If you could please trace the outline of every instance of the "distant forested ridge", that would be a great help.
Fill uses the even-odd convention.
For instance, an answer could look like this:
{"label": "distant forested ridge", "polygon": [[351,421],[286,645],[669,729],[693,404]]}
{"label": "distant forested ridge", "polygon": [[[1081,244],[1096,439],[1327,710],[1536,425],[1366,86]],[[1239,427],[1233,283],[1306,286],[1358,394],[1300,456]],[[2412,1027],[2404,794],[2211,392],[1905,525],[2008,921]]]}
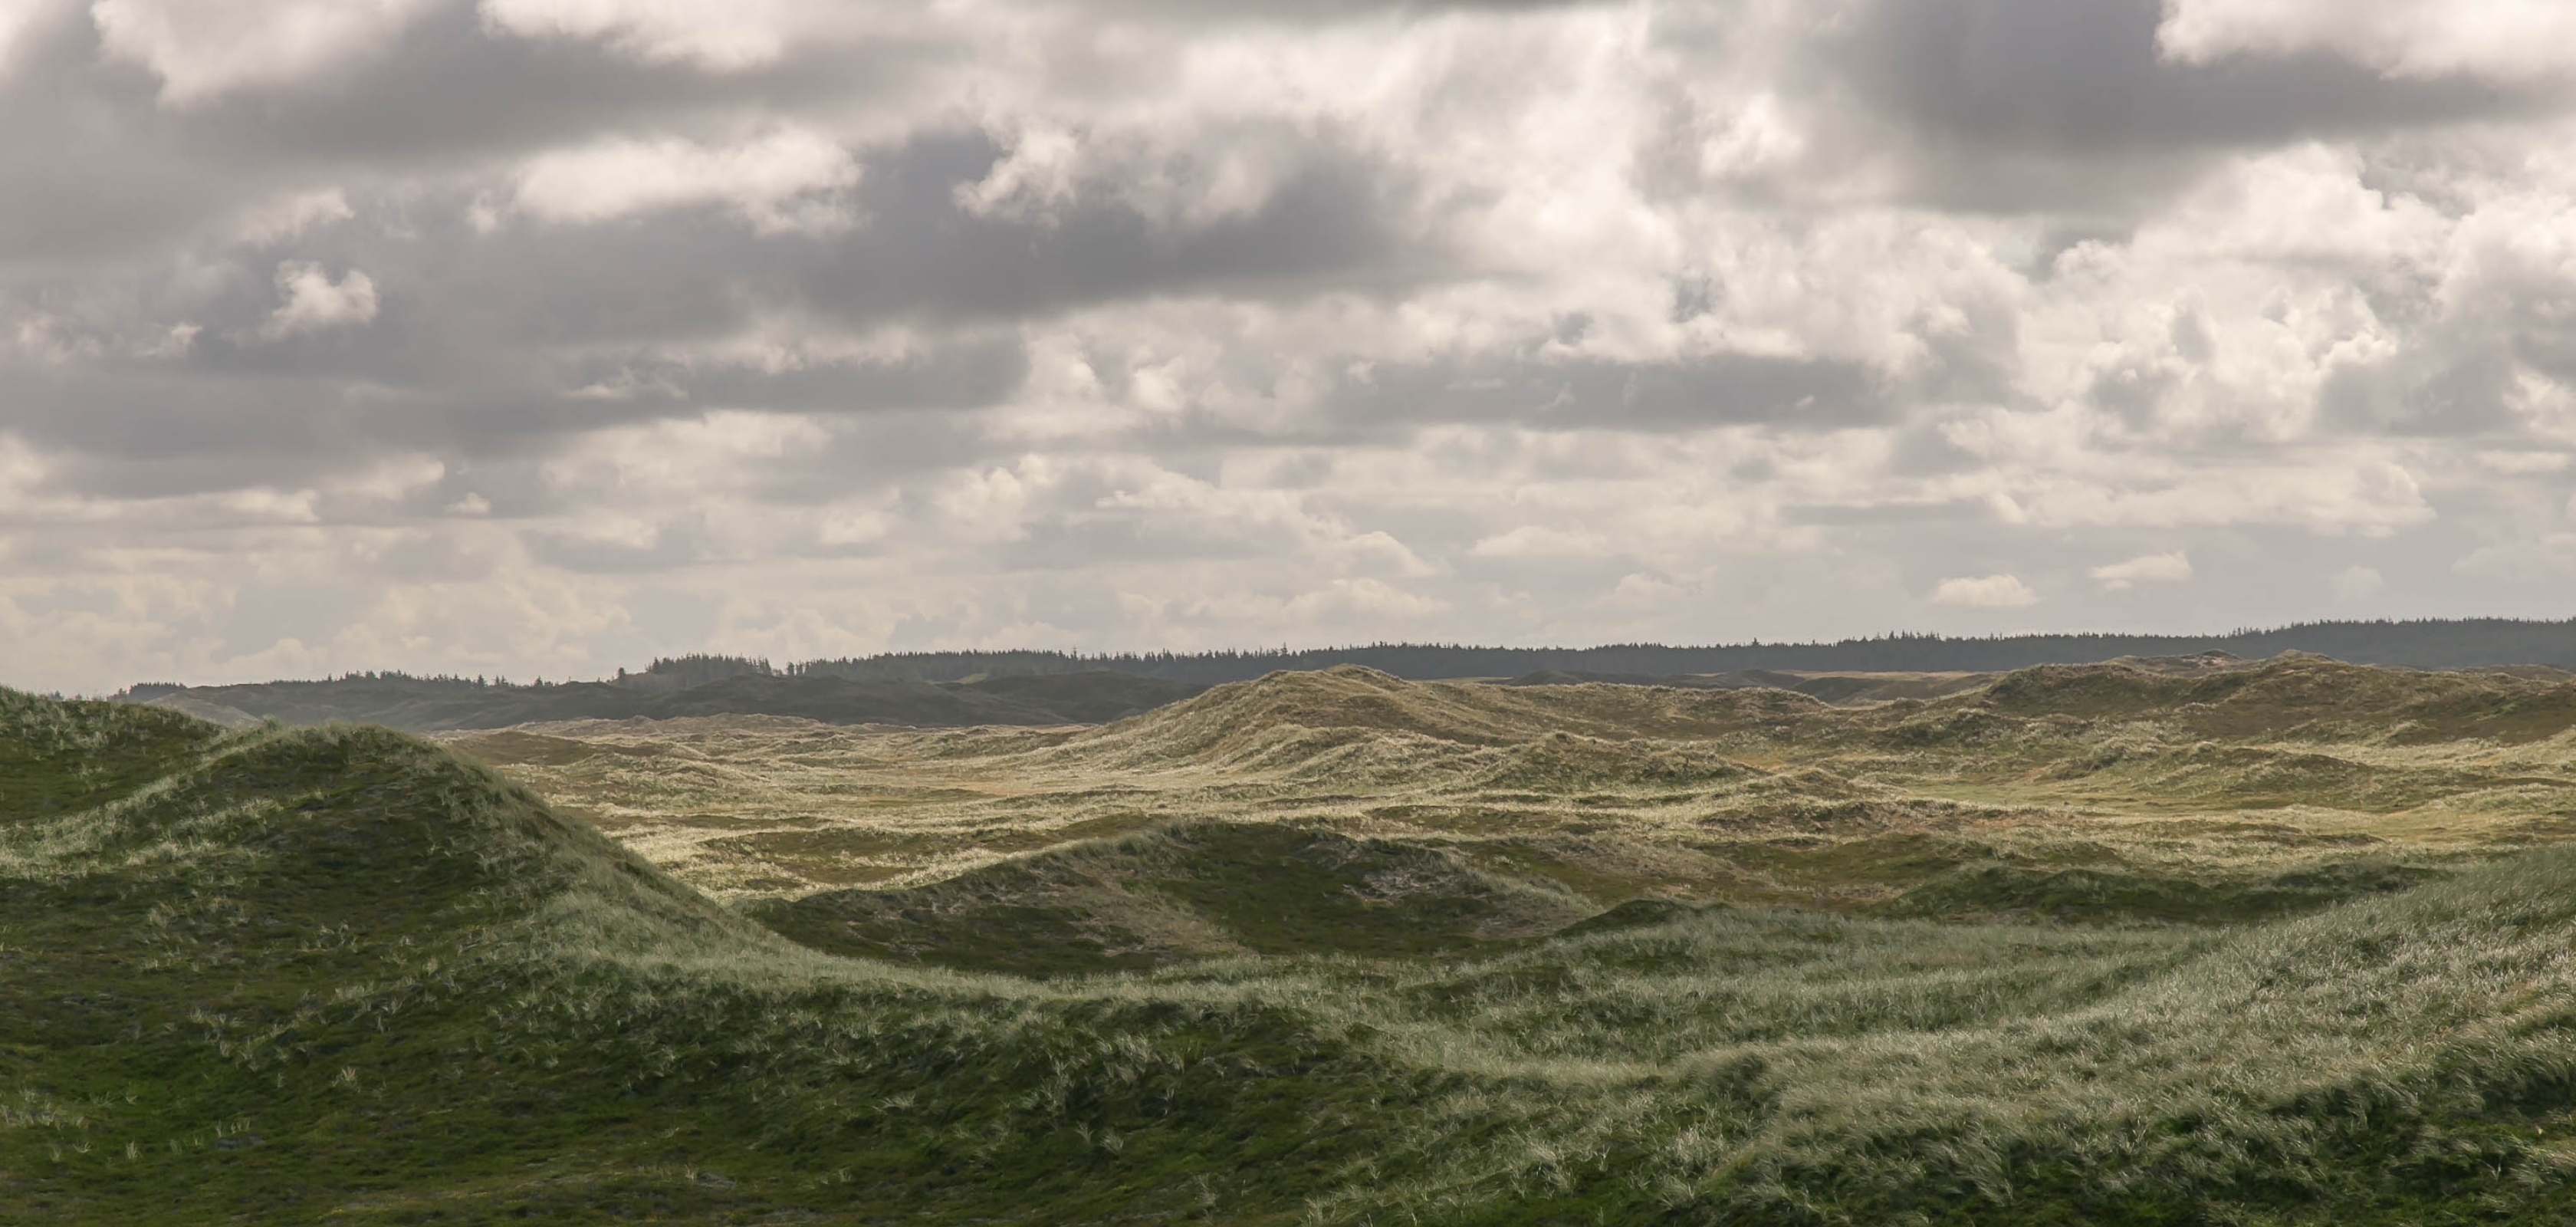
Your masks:
{"label": "distant forested ridge", "polygon": [[531,721],[729,714],[794,716],[841,724],[877,722],[921,726],[1092,723],[1142,711],[1221,683],[1353,663],[1412,680],[1471,678],[1786,686],[1835,701],[1872,697],[1825,679],[1802,682],[1781,672],[1999,672],[2039,665],[2220,652],[2254,660],[2297,650],[2359,663],[2437,669],[2537,665],[2576,670],[2576,621],[2479,620],[2328,623],[2204,636],[2068,634],[1973,638],[1902,634],[1822,643],[1680,647],[1640,644],[1579,648],[1518,648],[1401,644],[1299,650],[1086,654],[1036,650],[900,653],[776,665],[763,658],[699,655],[655,660],[641,673],[621,670],[610,680],[510,683],[504,679],[363,672],[328,679],[201,687],[146,682],[115,696],[131,702],[151,702],[228,723],[351,721],[422,731],[503,727]]}
{"label": "distant forested ridge", "polygon": [[1901,634],[1818,643],[1681,646],[1626,644],[1584,648],[1510,648],[1387,643],[1338,648],[1168,653],[1079,654],[1047,651],[911,652],[808,662],[788,667],[788,673],[870,680],[948,681],[978,676],[1035,675],[1104,670],[1206,685],[1248,679],[1279,670],[1317,670],[1341,664],[1359,664],[1409,679],[1512,677],[1540,671],[1661,676],[1764,670],[1841,671],[2002,671],[2044,664],[2090,664],[2126,656],[2171,656],[2220,651],[2253,660],[2298,650],[2358,663],[2433,669],[2534,665],[2576,669],[2576,620],[2466,619],[2312,623],[2215,635],[2042,634],[1979,638]]}
{"label": "distant forested ridge", "polygon": [[[351,674],[331,679],[201,687],[143,683],[114,696],[128,702],[151,703],[237,726],[272,718],[288,724],[369,723],[415,732],[494,728],[541,721],[741,715],[788,716],[836,724],[886,723],[921,727],[1090,724],[1112,720],[1199,693],[1197,684],[1105,671],[998,677],[973,682],[866,679],[776,673],[763,663],[698,657],[675,668],[620,675],[615,681],[513,684],[469,678],[424,678],[389,672]],[[711,679],[686,685],[691,675]]]}

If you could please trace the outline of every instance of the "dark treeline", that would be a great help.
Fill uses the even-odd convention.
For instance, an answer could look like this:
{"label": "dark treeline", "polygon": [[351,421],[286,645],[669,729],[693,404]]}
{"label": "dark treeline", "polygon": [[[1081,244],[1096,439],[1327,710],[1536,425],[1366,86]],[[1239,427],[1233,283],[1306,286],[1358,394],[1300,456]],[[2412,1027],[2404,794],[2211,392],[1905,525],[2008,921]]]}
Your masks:
{"label": "dark treeline", "polygon": [[977,682],[889,681],[743,671],[685,688],[667,680],[675,674],[634,673],[609,682],[454,685],[381,674],[187,688],[141,685],[115,697],[134,702],[160,701],[204,717],[241,725],[269,719],[297,725],[343,722],[380,724],[409,731],[496,728],[539,721],[652,719],[728,715],[775,715],[839,724],[883,723],[921,727],[1088,724],[1114,720],[1198,693],[1203,686],[1108,671],[1061,675],[1000,677]]}
{"label": "dark treeline", "polygon": [[1999,671],[2045,664],[2095,663],[2125,656],[2168,656],[2220,651],[2247,658],[2265,658],[2287,651],[2311,652],[2352,662],[2432,669],[2536,664],[2576,669],[2576,620],[2467,619],[2312,623],[2211,635],[2044,634],[1973,638],[1908,633],[1819,643],[1684,646],[1625,644],[1586,648],[1513,648],[1387,643],[1321,649],[1090,654],[1048,651],[912,652],[808,662],[787,667],[790,674],[877,680],[949,681],[976,676],[1041,675],[1101,670],[1205,684],[1247,679],[1278,670],[1312,670],[1353,663],[1414,679],[1517,676],[1543,670],[1605,674],[1664,675],[1722,673],[1756,669],[1827,671]]}
{"label": "dark treeline", "polygon": [[[2056,634],[1979,638],[1902,634],[1819,643],[1683,646],[1627,644],[1585,648],[1518,648],[1382,643],[1337,648],[1092,654],[1053,651],[911,652],[776,665],[757,657],[694,655],[657,659],[646,669],[599,682],[412,675],[396,671],[357,672],[321,680],[194,688],[166,683],[137,684],[117,696],[138,702],[186,692],[282,719],[378,719],[404,727],[454,727],[463,710],[513,713],[517,719],[615,717],[643,713],[635,703],[688,693],[734,695],[742,711],[770,711],[775,695],[822,695],[815,687],[854,683],[957,683],[972,679],[1042,678],[1101,673],[1204,686],[1274,673],[1356,663],[1410,679],[1511,678],[1542,672],[1647,678],[1767,670],[1885,672],[1994,672],[2045,664],[2083,664],[2130,656],[2167,656],[2219,651],[2254,660],[2296,650],[2362,663],[2436,670],[2536,664],[2576,670],[2576,621],[2478,619],[2316,623],[2204,636]],[[417,699],[431,701],[443,714],[386,715]],[[518,708],[512,695],[547,695],[543,707]]]}
{"label": "dark treeline", "polygon": [[693,654],[671,658],[655,658],[641,674],[631,674],[620,668],[615,680],[620,685],[657,690],[683,690],[741,676],[775,677],[777,673],[768,659],[707,654]]}
{"label": "dark treeline", "polygon": [[[785,671],[792,676],[842,677],[857,680],[919,681],[953,681],[975,676],[1045,676],[1107,669],[1147,676],[1179,676],[1155,671],[1151,666],[1177,661],[1246,655],[1238,652],[1185,657],[1164,653],[1089,656],[1084,654],[1044,650],[1007,650],[987,652],[906,652],[856,658],[820,659],[788,665]],[[1244,676],[1260,676],[1261,670]]]}
{"label": "dark treeline", "polygon": [[[482,690],[497,686],[506,687],[510,685],[506,678],[441,674],[417,675],[398,670],[349,672],[306,684],[313,685],[342,685],[373,683],[395,684],[412,690]],[[192,690],[190,686],[179,683],[136,683],[115,696],[137,702]]]}

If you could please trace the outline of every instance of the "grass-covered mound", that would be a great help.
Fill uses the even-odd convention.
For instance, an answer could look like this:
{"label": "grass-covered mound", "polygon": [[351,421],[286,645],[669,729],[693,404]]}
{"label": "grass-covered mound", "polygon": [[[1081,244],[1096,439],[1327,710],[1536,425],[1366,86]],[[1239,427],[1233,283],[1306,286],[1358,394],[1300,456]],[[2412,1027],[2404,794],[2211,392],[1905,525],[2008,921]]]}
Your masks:
{"label": "grass-covered mound", "polygon": [[[802,949],[734,917],[531,796],[440,750],[378,729],[224,730],[173,713],[0,694],[0,1205],[13,1220],[136,1223],[597,1221],[923,1223],[2565,1223],[2576,1203],[2576,853],[2551,848],[2292,918],[2229,927],[1954,923],[1641,904],[1557,938],[1471,959],[1246,954],[1152,973],[1035,980],[836,957]],[[1260,901],[1183,901],[1254,925]]]}
{"label": "grass-covered mound", "polygon": [[837,953],[958,968],[1036,975],[1151,968],[1219,954],[1349,954],[1377,957],[1463,953],[1522,941],[1583,919],[1593,910],[1582,897],[1482,871],[1441,850],[1288,825],[1219,823],[1156,827],[1120,838],[1087,841],[1004,862],[910,891],[846,890],[753,905],[749,914],[804,945]]}
{"label": "grass-covered mound", "polygon": [[[2030,670],[1937,696],[1841,707],[1784,688],[1412,682],[1361,669],[1266,676],[1091,728],[851,729],[756,717],[569,723],[443,737],[467,753],[571,805],[659,865],[730,903],[844,892],[929,890],[965,875],[991,886],[1011,876],[998,862],[1165,826],[1275,824],[1400,846],[1604,907],[1646,895],[1694,905],[1781,906],[1866,914],[1964,873],[1986,873],[1987,887],[1914,894],[1915,909],[1949,898],[1962,914],[2064,911],[2053,899],[2089,880],[2115,915],[2176,918],[2193,893],[2154,882],[2208,885],[2209,920],[2241,920],[2339,899],[2338,888],[2257,897],[2274,881],[2377,863],[2405,879],[2542,846],[2576,835],[2576,682],[2561,674],[2427,674],[2292,657],[2263,663],[2200,659]],[[1988,886],[2075,874],[2013,903]],[[1134,945],[1081,917],[1111,950]],[[1052,891],[1068,879],[1051,871],[1026,881]]]}

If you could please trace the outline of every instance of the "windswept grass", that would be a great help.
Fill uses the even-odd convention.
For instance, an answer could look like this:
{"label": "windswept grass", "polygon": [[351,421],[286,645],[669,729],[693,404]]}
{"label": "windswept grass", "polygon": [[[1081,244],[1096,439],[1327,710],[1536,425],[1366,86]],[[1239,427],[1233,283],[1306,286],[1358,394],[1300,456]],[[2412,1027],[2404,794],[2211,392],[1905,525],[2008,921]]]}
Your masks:
{"label": "windswept grass", "polygon": [[[2575,686],[2502,674],[2430,675],[2294,658],[2253,666],[2047,668],[1932,698],[1841,709],[1789,690],[1406,682],[1355,668],[1224,686],[1132,719],[1087,730],[848,730],[762,719],[560,725],[456,738],[453,743],[582,812],[682,879],[730,900],[783,899],[856,888],[900,892],[1001,871],[1015,859],[1172,824],[1279,824],[1404,845],[1603,908],[1636,897],[1861,912],[1955,897],[1962,908],[2012,911],[2011,892],[1932,889],[1952,880],[2095,882],[2096,911],[2170,881],[2210,888],[2219,919],[2295,901],[2269,885],[2288,876],[2437,872],[2557,841],[2576,826]],[[2138,914],[2182,919],[2171,893]]]}
{"label": "windswept grass", "polygon": [[[1034,978],[802,947],[743,919],[490,770],[380,729],[222,730],[168,713],[0,695],[0,1204],[33,1221],[422,1223],[499,1221],[874,1222],[2272,1224],[2565,1223],[2576,1211],[2576,856],[2489,799],[2555,776],[2555,739],[2330,740],[2303,714],[2297,752],[2466,778],[2398,811],[2128,808],[2088,819],[2041,770],[2067,747],[2196,745],[2156,712],[2077,728],[1973,705],[1817,715],[1778,697],[1750,709],[1614,694],[1599,711],[1678,703],[1706,720],[1699,737],[1641,740],[1639,760],[1687,766],[1688,783],[1492,783],[1494,766],[1533,742],[1470,692],[1433,714],[1491,742],[1369,725],[1452,766],[1406,796],[1315,802],[1280,761],[1227,777],[1182,754],[1163,770],[1199,795],[1282,812],[1099,837],[922,880],[909,910],[934,919],[1076,889],[1127,894],[1237,946],[1144,971]],[[1069,791],[1091,742],[1132,755],[1151,730],[1114,726],[1086,736],[948,734],[808,748],[959,768],[889,767],[874,783],[926,788],[1005,758]],[[1434,910],[1489,890],[1503,916],[1605,865],[1641,881],[1667,852],[1742,890],[1634,902],[1543,939]],[[828,912],[851,942],[896,945],[915,921],[904,909]],[[2439,822],[2460,838],[2307,846],[2351,826]],[[2186,886],[2224,895],[2184,907],[2192,923],[2137,923],[2122,890],[2165,905]],[[1891,729],[1962,728],[1970,749],[1889,751]],[[1442,824],[1488,805],[1539,814],[1465,838]],[[1939,917],[2000,911],[2085,922],[1978,924],[1900,916],[1909,900]],[[1149,813],[1157,789],[1139,772],[1088,781]],[[1424,806],[1356,831],[1316,820],[1394,804]],[[1575,780],[1602,781],[1589,749],[1541,748]],[[1841,899],[1840,912],[1771,907],[1761,890]],[[1182,728],[1173,742],[1235,762],[1223,740]],[[1711,852],[1665,832],[1730,831]],[[2437,876],[2382,848],[2430,849]],[[2195,847],[2287,848],[2200,859]],[[1638,840],[1621,823],[1672,819]]]}

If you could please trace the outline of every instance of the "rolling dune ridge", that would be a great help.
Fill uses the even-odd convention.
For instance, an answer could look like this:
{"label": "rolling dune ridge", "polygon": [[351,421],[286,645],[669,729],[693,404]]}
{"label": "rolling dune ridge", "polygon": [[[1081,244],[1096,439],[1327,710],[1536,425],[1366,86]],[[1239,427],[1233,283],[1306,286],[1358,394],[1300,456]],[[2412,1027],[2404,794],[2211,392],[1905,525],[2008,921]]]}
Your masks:
{"label": "rolling dune ridge", "polygon": [[[375,728],[225,729],[168,710],[0,694],[1,1199],[44,1218],[145,1223],[563,1221],[1965,1223],[2566,1221],[2576,1197],[2576,850],[2562,846],[2570,744],[2554,682],[2408,675],[2298,659],[2198,678],[2127,666],[2017,675],[1976,693],[1850,709],[1779,691],[1405,684],[1363,672],[1263,679],[1092,730],[849,730],[768,718],[561,726],[456,738],[534,789],[439,747]],[[878,858],[891,888],[744,885],[834,858]],[[777,849],[793,818],[806,836],[884,840],[846,852]],[[654,832],[704,828],[750,840],[731,852]],[[766,810],[698,809],[731,791]]]}

